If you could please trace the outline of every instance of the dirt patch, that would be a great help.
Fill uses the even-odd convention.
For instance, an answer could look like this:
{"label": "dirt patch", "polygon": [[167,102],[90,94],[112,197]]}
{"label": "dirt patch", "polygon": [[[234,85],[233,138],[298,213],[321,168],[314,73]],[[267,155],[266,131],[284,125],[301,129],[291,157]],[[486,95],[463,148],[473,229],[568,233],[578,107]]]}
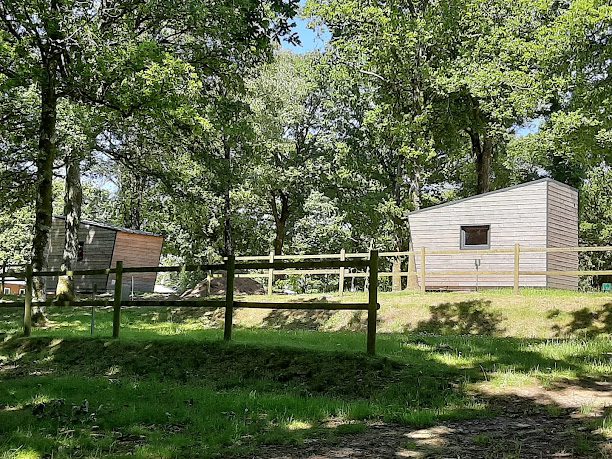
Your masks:
{"label": "dirt patch", "polygon": [[[210,288],[207,279],[201,282],[193,288],[186,291],[181,295],[181,298],[191,299],[196,298],[202,298],[213,295],[224,295],[226,291],[226,285],[227,281],[225,277],[215,278],[210,280]],[[234,294],[254,295],[265,294],[265,291],[262,285],[253,279],[245,278],[234,278]]]}
{"label": "dirt patch", "polygon": [[492,408],[499,414],[491,418],[443,423],[429,428],[418,429],[380,422],[368,424],[366,432],[342,436],[332,441],[325,437],[306,440],[303,445],[294,447],[264,446],[255,454],[243,457],[253,459],[331,459],[366,458],[438,458],[479,459],[502,458],[612,458],[612,446],[610,441],[598,435],[591,426],[574,416],[571,410],[561,409],[553,413],[519,398],[510,397],[492,402]]}
{"label": "dirt patch", "polygon": [[612,382],[606,381],[599,381],[583,380],[581,381],[563,381],[555,382],[548,389],[541,386],[529,385],[514,387],[493,388],[484,384],[478,386],[481,392],[489,396],[514,396],[526,400],[532,400],[535,404],[549,407],[554,406],[566,409],[573,409],[575,416],[581,416],[600,415],[612,406]]}

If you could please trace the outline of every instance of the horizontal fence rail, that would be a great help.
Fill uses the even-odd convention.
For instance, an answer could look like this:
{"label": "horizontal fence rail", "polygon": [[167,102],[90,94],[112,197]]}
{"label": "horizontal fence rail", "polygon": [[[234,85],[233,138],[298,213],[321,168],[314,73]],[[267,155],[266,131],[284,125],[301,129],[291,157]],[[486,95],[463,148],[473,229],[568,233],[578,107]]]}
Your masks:
{"label": "horizontal fence rail", "polygon": [[[119,338],[121,319],[121,311],[123,307],[174,307],[225,308],[224,321],[224,340],[230,340],[232,332],[233,312],[235,308],[258,309],[319,310],[351,310],[368,312],[367,341],[367,353],[375,355],[377,310],[381,307],[377,302],[378,280],[378,251],[372,251],[367,254],[367,258],[335,260],[321,256],[305,258],[301,261],[291,261],[290,257],[275,261],[273,257],[261,262],[254,257],[245,257],[236,264],[236,257],[232,256],[227,257],[223,264],[213,264],[174,266],[140,267],[124,267],[122,261],[117,261],[115,268],[82,270],[55,270],[33,271],[32,266],[27,264],[25,271],[7,271],[3,269],[0,275],[3,281],[6,277],[26,280],[25,297],[24,301],[0,302],[0,308],[24,307],[24,336],[30,336],[32,324],[32,308],[51,305],[75,307],[108,307],[113,309],[113,338]],[[319,272],[328,272],[331,267],[334,274],[337,269],[364,269],[368,272],[362,274],[369,276],[369,295],[367,303],[297,302],[258,302],[234,300],[234,280],[238,275],[235,270],[269,270],[267,276],[274,271],[284,274],[312,270]],[[195,271],[224,271],[226,275],[226,288],[225,299],[187,300],[126,300],[122,299],[123,275],[129,273],[192,272]],[[87,299],[64,302],[44,301],[33,301],[33,277],[39,277],[104,275],[115,274],[114,294],[112,298],[104,299]]]}
{"label": "horizontal fence rail", "polygon": [[[272,252],[268,255],[257,256],[227,257],[220,263],[174,266],[124,267],[119,261],[115,267],[103,269],[33,271],[31,265],[9,265],[3,262],[0,277],[3,286],[12,279],[25,281],[25,301],[0,302],[0,307],[24,307],[24,333],[29,334],[31,307],[43,305],[32,300],[32,278],[37,277],[115,275],[114,296],[106,300],[81,300],[69,303],[70,306],[113,307],[114,315],[113,335],[118,338],[121,308],[131,306],[170,306],[210,308],[225,308],[225,338],[230,340],[232,315],[235,308],[263,308],[349,310],[367,310],[369,323],[379,306],[372,292],[377,290],[379,278],[392,278],[394,291],[398,283],[401,289],[402,278],[407,278],[412,287],[425,292],[430,281],[443,277],[480,276],[509,276],[515,293],[519,293],[521,277],[538,276],[612,276],[612,269],[576,270],[536,270],[521,268],[521,259],[524,254],[546,254],[600,252],[612,252],[612,246],[558,247],[524,247],[516,244],[512,247],[477,250],[434,250],[426,248],[409,251],[400,251],[347,253],[343,250],[336,254],[315,254],[277,255]],[[254,278],[265,279],[268,294],[272,294],[275,278],[279,276],[314,275],[339,275],[338,290],[342,296],[346,279],[366,279],[365,285],[370,293],[367,303],[282,303],[233,301],[233,286],[235,278]],[[122,299],[122,280],[124,275],[134,273],[162,273],[203,272],[212,273],[217,272],[226,273],[227,285],[225,300],[147,300],[129,301]],[[429,257],[501,255],[511,256],[510,269],[467,270],[463,269],[436,270],[426,267]],[[393,261],[393,270],[388,272],[379,270],[379,258]],[[368,352],[373,351],[375,338],[370,338],[371,328],[376,326],[368,324]],[[409,259],[408,271],[401,269],[401,260]]]}

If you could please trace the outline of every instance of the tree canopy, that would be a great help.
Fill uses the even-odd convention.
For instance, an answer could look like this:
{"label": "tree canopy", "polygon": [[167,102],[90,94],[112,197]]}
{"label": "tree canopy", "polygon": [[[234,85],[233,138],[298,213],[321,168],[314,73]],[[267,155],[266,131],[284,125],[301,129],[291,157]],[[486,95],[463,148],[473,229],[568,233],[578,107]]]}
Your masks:
{"label": "tree canopy", "polygon": [[[430,1],[308,0],[301,14],[331,35],[324,51],[298,55],[279,48],[278,41],[297,41],[291,25],[298,8],[298,0],[190,0],[183,2],[140,0],[105,2],[64,0],[26,1],[7,0],[0,3],[0,190],[3,195],[0,224],[1,258],[18,261],[31,260],[37,269],[43,268],[52,213],[66,214],[65,267],[76,257],[78,221],[83,217],[165,234],[165,256],[186,260],[214,260],[225,254],[306,253],[364,250],[373,245],[390,250],[408,250],[410,243],[409,213],[427,206],[548,175],[581,190],[581,238],[586,244],[612,244],[608,182],[612,150],[611,62],[612,8],[606,0],[565,1],[549,0],[456,0]],[[590,258],[587,262],[603,266],[610,260]]]}

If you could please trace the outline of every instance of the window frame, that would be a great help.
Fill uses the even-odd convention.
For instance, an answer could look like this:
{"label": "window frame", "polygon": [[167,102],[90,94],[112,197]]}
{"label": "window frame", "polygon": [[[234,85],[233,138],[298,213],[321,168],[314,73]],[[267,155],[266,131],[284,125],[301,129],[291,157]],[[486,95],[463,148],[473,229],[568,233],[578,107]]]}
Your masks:
{"label": "window frame", "polygon": [[[475,224],[473,225],[460,225],[460,232],[459,236],[460,242],[460,250],[467,250],[465,251],[474,250],[485,250],[490,249],[491,245],[491,224]],[[487,228],[487,244],[482,244],[470,245],[466,244],[466,229],[470,228]]]}
{"label": "window frame", "polygon": [[4,287],[3,291],[3,295],[11,295],[12,292],[11,291],[10,287]]}
{"label": "window frame", "polygon": [[20,288],[18,294],[20,296],[24,296],[26,293],[26,289],[22,288]]}

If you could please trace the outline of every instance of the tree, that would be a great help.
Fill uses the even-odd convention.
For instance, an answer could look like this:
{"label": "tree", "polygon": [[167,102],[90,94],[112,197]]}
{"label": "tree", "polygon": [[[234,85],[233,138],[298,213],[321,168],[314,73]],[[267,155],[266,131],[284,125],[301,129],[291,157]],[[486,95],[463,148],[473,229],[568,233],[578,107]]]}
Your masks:
{"label": "tree", "polygon": [[[259,2],[218,0],[213,2],[198,0],[183,2],[162,1],[155,4],[145,1],[104,2],[65,0],[25,1],[7,0],[0,3],[0,71],[3,76],[3,88],[33,88],[39,100],[38,119],[38,143],[35,156],[36,178],[36,216],[34,230],[32,262],[36,270],[44,269],[52,214],[52,190],[53,170],[58,153],[57,126],[59,101],[66,98],[74,102],[109,108],[127,116],[145,105],[154,105],[164,93],[152,91],[160,81],[155,73],[171,56],[192,63],[198,78],[212,87],[230,81],[244,68],[269,55],[270,40],[288,31],[288,20],[295,11],[296,1],[271,0]],[[44,282],[37,276],[35,286],[39,296],[44,295]]]}
{"label": "tree", "polygon": [[581,186],[592,167],[598,168],[602,163],[610,164],[612,160],[612,73],[612,10],[608,2],[595,0],[558,5],[557,15],[547,28],[542,30],[538,41],[537,54],[541,66],[544,70],[543,83],[551,94],[550,103],[542,112],[537,130],[519,141],[513,146],[516,156],[550,172],[554,178],[577,187]]}
{"label": "tree", "polygon": [[331,49],[333,65],[344,65],[348,71],[367,80],[380,111],[397,126],[392,133],[396,143],[403,144],[412,157],[410,175],[415,183],[433,154],[450,158],[472,157],[475,165],[476,192],[485,192],[491,188],[493,156],[503,154],[514,126],[535,113],[546,100],[546,93],[542,87],[534,44],[540,29],[550,18],[548,5],[537,4],[537,15],[531,2],[500,0],[451,0],[440,2],[392,2],[382,3],[351,1],[347,2],[310,0],[308,11],[332,31]]}
{"label": "tree", "polygon": [[282,255],[289,229],[301,215],[304,202],[309,192],[325,173],[320,163],[321,112],[325,95],[322,86],[316,55],[301,56],[281,51],[276,54],[274,62],[264,67],[256,79],[249,82],[250,102],[256,142],[254,156],[248,158],[249,163],[248,186],[260,199],[266,202],[274,223],[274,237],[273,246],[275,254]]}

